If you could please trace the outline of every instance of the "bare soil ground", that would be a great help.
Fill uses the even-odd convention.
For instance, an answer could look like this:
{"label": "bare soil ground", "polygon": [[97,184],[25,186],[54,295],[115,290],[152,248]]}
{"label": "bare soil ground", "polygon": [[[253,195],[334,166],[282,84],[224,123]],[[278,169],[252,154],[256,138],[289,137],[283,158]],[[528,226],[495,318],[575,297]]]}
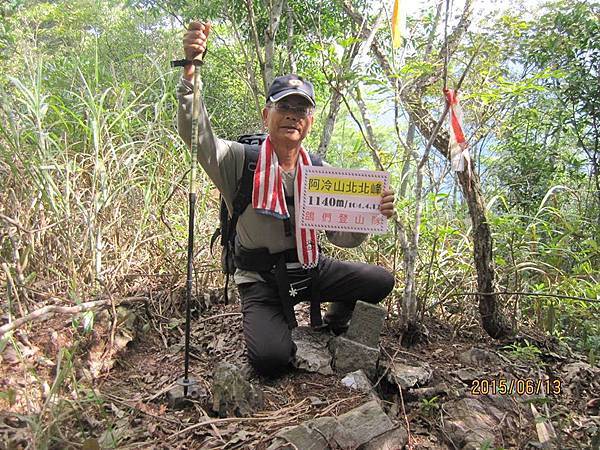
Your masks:
{"label": "bare soil ground", "polygon": [[[342,414],[367,401],[369,397],[343,386],[338,375],[327,376],[294,370],[274,380],[253,375],[252,380],[264,390],[265,407],[250,418],[216,417],[207,403],[198,402],[182,410],[172,410],[167,407],[166,393],[183,373],[184,324],[181,291],[148,294],[149,300],[133,309],[99,313],[92,332],[85,332],[83,325],[61,316],[17,332],[1,352],[0,387],[0,424],[1,448],[20,449],[30,448],[219,449],[266,448],[275,434],[285,427],[318,417]],[[392,420],[405,426],[409,432],[409,448],[440,449],[464,448],[449,423],[459,399],[476,398],[485,406],[505,412],[504,419],[497,424],[496,437],[486,448],[540,448],[540,429],[535,423],[544,422],[558,435],[553,448],[592,448],[600,442],[600,377],[591,376],[583,357],[572,353],[566,346],[530,332],[527,338],[505,343],[494,341],[484,335],[475,321],[457,328],[434,317],[424,322],[429,332],[429,340],[407,349],[400,345],[400,338],[393,320],[388,321],[381,339],[382,359],[390,363],[426,362],[433,368],[433,378],[425,387],[436,388],[430,392],[420,389],[401,391],[382,374],[375,388]],[[219,304],[220,293],[210,291],[197,297],[192,330],[191,374],[210,393],[213,369],[218,362],[225,361],[244,367],[245,359],[239,304]],[[482,390],[481,380],[499,380],[506,377],[559,383],[561,389],[534,395],[491,395],[489,387]],[[480,350],[483,360],[466,356],[474,347]],[[531,403],[541,412],[536,422],[529,409]],[[306,310],[299,310],[300,322],[306,321]],[[585,364],[586,370],[573,369],[573,363]]]}

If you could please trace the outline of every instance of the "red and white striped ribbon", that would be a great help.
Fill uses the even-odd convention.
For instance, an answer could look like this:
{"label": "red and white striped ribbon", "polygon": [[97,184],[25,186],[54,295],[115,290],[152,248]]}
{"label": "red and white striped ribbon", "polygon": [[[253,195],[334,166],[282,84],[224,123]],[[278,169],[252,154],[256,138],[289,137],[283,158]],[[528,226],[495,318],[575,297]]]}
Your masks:
{"label": "red and white striped ribbon", "polygon": [[[277,156],[273,149],[269,135],[263,143],[260,149],[253,181],[252,205],[257,213],[272,216],[279,219],[288,219],[290,215],[286,205],[281,173]],[[300,216],[296,213],[296,222],[295,226],[296,244],[299,261],[304,268],[314,268],[318,262],[317,230],[299,227]],[[296,205],[301,205],[300,195],[303,175],[302,167],[306,165],[312,165],[311,159],[305,149],[301,147],[298,159],[294,184],[294,196]]]}
{"label": "red and white striped ribbon", "polygon": [[463,171],[466,163],[469,174],[471,170],[470,163],[470,157],[467,144],[463,130],[463,112],[458,98],[458,94],[455,90],[449,89],[444,89],[444,94],[449,107],[449,152],[453,170],[457,172]]}

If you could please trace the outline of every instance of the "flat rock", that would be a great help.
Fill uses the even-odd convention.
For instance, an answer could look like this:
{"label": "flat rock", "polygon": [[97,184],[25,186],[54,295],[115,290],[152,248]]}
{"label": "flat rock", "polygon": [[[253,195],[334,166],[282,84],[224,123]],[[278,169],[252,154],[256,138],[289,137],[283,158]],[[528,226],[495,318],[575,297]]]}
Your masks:
{"label": "flat rock", "polygon": [[[181,384],[177,384],[167,392],[167,400],[168,404],[171,409],[182,409],[193,401],[207,402],[208,394],[204,388],[196,383],[188,386],[187,396],[184,395],[184,388]],[[192,382],[193,379],[189,378]]]}
{"label": "flat rock", "polygon": [[431,379],[434,373],[428,363],[424,362],[411,365],[395,362],[394,364],[386,363],[386,367],[388,368],[387,378],[390,383],[397,384],[403,389],[410,389],[416,386],[422,386],[428,383]]}
{"label": "flat rock", "polygon": [[481,370],[470,368],[463,368],[453,372],[460,380],[466,383],[470,383],[474,380],[484,378],[485,372]]}
{"label": "flat rock", "polygon": [[371,382],[362,369],[354,372],[348,373],[341,381],[342,384],[351,389],[356,390],[362,392],[372,392],[373,386]]}
{"label": "flat rock", "polygon": [[454,447],[463,449],[472,450],[483,448],[495,448],[503,442],[496,442],[496,438],[501,438],[501,428],[510,429],[506,424],[502,425],[503,421],[507,420],[507,413],[490,404],[486,404],[481,400],[469,397],[445,403],[444,408],[445,416],[444,418],[445,430]]}
{"label": "flat rock", "polygon": [[325,375],[330,375],[334,373],[331,367],[332,357],[329,348],[329,342],[331,339],[331,335],[313,329],[309,327],[302,326],[292,329],[292,338],[298,348],[293,362],[294,367],[311,372],[316,372]]}
{"label": "flat rock", "polygon": [[401,425],[397,426],[397,427],[385,432],[359,447],[358,450],[398,450],[404,448],[408,441],[408,434],[405,427]]}
{"label": "flat rock", "polygon": [[338,426],[337,420],[333,417],[323,417],[302,424],[297,426],[287,428],[278,433],[273,442],[267,449],[268,450],[306,449],[307,450],[322,450],[330,448],[329,444]]}
{"label": "flat rock", "polygon": [[380,353],[378,348],[373,348],[348,339],[342,336],[332,339],[333,363],[336,373],[345,374],[362,369],[367,376],[371,379],[375,379],[377,364]]}
{"label": "flat rock", "polygon": [[261,390],[248,382],[239,368],[232,364],[224,362],[220,362],[216,367],[213,375],[212,406],[214,412],[218,413],[220,417],[229,417],[233,416],[244,417],[252,415],[255,411],[263,406],[263,394]]}
{"label": "flat rock", "polygon": [[380,306],[360,301],[357,301],[352,316],[351,322],[345,337],[361,344],[375,348],[378,348],[381,331],[383,327],[386,315],[386,309]]}
{"label": "flat rock", "polygon": [[467,366],[487,367],[492,366],[498,366],[501,362],[500,358],[495,354],[489,351],[485,350],[475,347],[473,347],[459,355],[459,361],[463,364]]}
{"label": "flat rock", "polygon": [[[357,449],[395,429],[394,425],[375,399],[338,417],[325,417],[305,422],[300,425],[286,429],[278,433],[273,443],[269,446],[267,450],[284,449],[320,450],[331,449]],[[368,449],[383,448],[381,447],[364,447]]]}
{"label": "flat rock", "polygon": [[338,417],[338,420],[343,428],[346,430],[351,439],[345,447],[344,442],[338,439],[338,443],[342,448],[351,447],[353,443],[357,446],[363,445],[384,433],[394,428],[394,426],[392,422],[383,410],[379,402],[375,400],[372,400]]}

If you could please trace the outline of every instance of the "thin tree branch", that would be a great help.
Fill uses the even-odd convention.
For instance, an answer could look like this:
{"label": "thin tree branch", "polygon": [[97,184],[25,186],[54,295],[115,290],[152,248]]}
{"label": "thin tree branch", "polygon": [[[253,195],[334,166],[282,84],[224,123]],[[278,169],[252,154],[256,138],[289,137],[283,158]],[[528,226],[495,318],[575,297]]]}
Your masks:
{"label": "thin tree branch", "polygon": [[507,292],[501,291],[499,292],[474,292],[460,293],[450,294],[445,297],[446,298],[465,296],[482,296],[505,295],[534,296],[539,297],[550,297],[555,298],[576,300],[585,302],[590,303],[600,303],[600,299],[594,299],[583,297],[574,296],[559,294],[544,293],[522,292],[517,291],[515,292]]}
{"label": "thin tree branch", "polygon": [[248,18],[253,39],[254,39],[255,48],[261,72],[263,76],[263,83],[265,96],[268,90],[268,86],[265,78],[264,77],[265,67],[265,63],[263,55],[261,53],[261,49],[256,23],[253,5],[253,0],[246,0],[246,4],[248,13]]}
{"label": "thin tree branch", "polygon": [[[73,315],[92,310],[99,310],[111,306],[110,298],[82,303],[76,306],[67,306],[49,305],[38,309],[10,323],[0,327],[0,339],[7,333],[16,329],[28,323],[44,321],[56,314]],[[147,297],[129,297],[122,299],[121,303],[127,302],[147,300]]]}

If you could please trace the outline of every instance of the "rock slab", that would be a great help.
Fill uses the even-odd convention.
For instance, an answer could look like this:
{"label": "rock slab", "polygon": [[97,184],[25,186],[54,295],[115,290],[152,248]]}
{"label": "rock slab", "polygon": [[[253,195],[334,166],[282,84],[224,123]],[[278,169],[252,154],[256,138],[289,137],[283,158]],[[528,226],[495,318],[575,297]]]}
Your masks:
{"label": "rock slab", "polygon": [[362,392],[372,392],[373,386],[363,370],[357,370],[359,371],[352,372],[346,375],[341,381],[342,384],[351,389],[356,390]]}
{"label": "rock slab", "polygon": [[376,447],[368,446],[373,442],[377,445],[385,440],[398,439],[396,446],[391,448],[402,448],[406,441],[402,442],[403,436],[406,436],[406,431],[398,433],[391,433],[397,429],[383,410],[378,401],[373,400],[338,417],[325,417],[308,421],[298,426],[285,429],[278,434],[268,450],[293,448],[311,450],[340,449],[362,449],[369,450],[385,448],[380,446]]}
{"label": "rock slab", "polygon": [[191,383],[188,387],[187,396],[184,395],[184,387],[180,383],[184,380],[180,379],[176,385],[167,392],[167,401],[170,409],[181,409],[185,407],[193,401],[197,401],[204,402],[208,399],[208,395],[205,389],[191,378],[190,379]]}
{"label": "rock slab", "polygon": [[427,384],[431,379],[433,375],[433,372],[429,364],[425,362],[409,365],[395,362],[394,364],[389,364],[387,376],[389,382],[398,385],[403,389],[410,389],[416,386],[421,386]]}
{"label": "rock slab", "polygon": [[487,350],[481,349],[482,348],[473,347],[459,355],[459,360],[463,365],[468,366],[472,366],[489,368],[491,366],[499,366],[501,362],[500,358],[495,354]]}
{"label": "rock slab", "polygon": [[406,430],[403,426],[399,426],[378,436],[366,443],[360,446],[357,450],[396,450],[403,449],[408,441],[408,434]]}
{"label": "rock slab", "polygon": [[320,332],[309,327],[303,326],[292,329],[292,338],[297,347],[296,354],[293,363],[294,367],[311,372],[316,372],[325,375],[330,375],[334,373],[331,367],[332,358],[329,349],[329,342],[331,338],[329,334]]}
{"label": "rock slab", "polygon": [[361,301],[357,301],[346,337],[351,340],[370,347],[378,348],[380,336],[384,323],[386,315],[386,311],[383,307]]}
{"label": "rock slab", "polygon": [[345,447],[343,442],[338,442],[342,448],[350,447],[353,442],[358,446],[365,444],[380,435],[394,428],[393,424],[382,408],[378,401],[373,400],[342,415],[338,418],[342,428],[345,429],[352,440]]}
{"label": "rock slab", "polygon": [[479,399],[469,397],[447,403],[444,406],[445,415],[444,422],[447,435],[452,442],[454,447],[469,450],[477,450],[481,448],[494,448],[502,443],[500,441],[496,442],[497,438],[501,438],[502,423],[507,419],[505,412],[488,403],[485,403]]}
{"label": "rock slab", "polygon": [[229,417],[233,416],[242,417],[246,417],[252,415],[255,411],[263,406],[263,395],[262,391],[251,384],[246,380],[241,370],[233,364],[222,362],[216,366],[213,376],[212,403],[213,411],[221,417]]}
{"label": "rock slab", "polygon": [[374,379],[376,375],[376,370],[380,352],[378,348],[375,348],[353,341],[342,336],[338,336],[332,340],[332,346],[334,365],[335,369],[338,373],[345,374],[362,369],[370,379]]}

